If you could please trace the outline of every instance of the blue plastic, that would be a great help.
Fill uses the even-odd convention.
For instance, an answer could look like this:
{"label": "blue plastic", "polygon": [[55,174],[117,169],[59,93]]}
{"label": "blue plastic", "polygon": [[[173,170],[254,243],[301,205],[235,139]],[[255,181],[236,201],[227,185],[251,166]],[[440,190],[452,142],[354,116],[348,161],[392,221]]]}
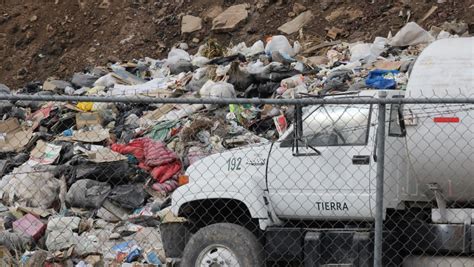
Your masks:
{"label": "blue plastic", "polygon": [[160,259],[159,258],[157,253],[153,251],[152,251],[147,254],[146,255],[146,259],[149,264],[153,264],[159,266],[163,265],[162,264]]}
{"label": "blue plastic", "polygon": [[130,263],[134,261],[140,257],[141,255],[141,250],[139,248],[135,248],[137,249],[132,250],[127,256],[125,260],[125,262]]}
{"label": "blue plastic", "polygon": [[72,129],[68,129],[63,131],[63,136],[68,137],[72,136],[73,135],[73,131]]}
{"label": "blue plastic", "polygon": [[388,74],[392,74],[396,75],[400,72],[396,70],[385,70],[375,69],[377,70],[370,71],[368,76],[365,81],[366,86],[370,88],[381,89],[395,89],[397,84],[396,83],[395,79],[388,79],[383,77]]}

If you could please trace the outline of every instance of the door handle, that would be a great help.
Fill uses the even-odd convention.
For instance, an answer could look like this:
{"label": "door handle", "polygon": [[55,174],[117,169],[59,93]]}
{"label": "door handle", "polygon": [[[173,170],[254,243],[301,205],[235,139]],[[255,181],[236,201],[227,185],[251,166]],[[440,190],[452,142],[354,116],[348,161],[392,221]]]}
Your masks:
{"label": "door handle", "polygon": [[352,159],[352,163],[355,165],[369,165],[370,163],[370,155],[354,155]]}

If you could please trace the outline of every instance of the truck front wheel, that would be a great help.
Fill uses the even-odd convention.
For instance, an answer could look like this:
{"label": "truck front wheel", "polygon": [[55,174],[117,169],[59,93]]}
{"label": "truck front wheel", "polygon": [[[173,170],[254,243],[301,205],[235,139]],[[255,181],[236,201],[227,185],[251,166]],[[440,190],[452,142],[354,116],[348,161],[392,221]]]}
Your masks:
{"label": "truck front wheel", "polygon": [[186,267],[216,266],[245,267],[254,267],[263,266],[263,250],[262,246],[254,235],[247,229],[238,225],[227,223],[218,223],[203,228],[193,235],[184,250],[182,259],[181,266]]}

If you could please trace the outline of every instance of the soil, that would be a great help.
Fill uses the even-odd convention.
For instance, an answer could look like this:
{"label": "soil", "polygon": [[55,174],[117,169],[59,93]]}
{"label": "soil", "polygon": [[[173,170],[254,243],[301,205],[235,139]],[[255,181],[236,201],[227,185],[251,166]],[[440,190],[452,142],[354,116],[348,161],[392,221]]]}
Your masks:
{"label": "soil", "polygon": [[[0,0],[0,83],[4,83],[13,89],[17,89],[32,81],[45,79],[52,76],[59,78],[68,78],[75,72],[82,71],[88,68],[120,60],[131,60],[146,57],[158,58],[165,57],[171,47],[185,41],[193,51],[209,38],[215,38],[224,46],[244,41],[249,45],[253,42],[279,33],[277,28],[305,9],[311,10],[314,15],[314,21],[305,26],[302,32],[293,34],[287,37],[294,40],[299,39],[302,43],[319,42],[327,39],[327,31],[333,27],[339,28],[341,32],[336,38],[349,41],[372,40],[376,36],[386,36],[390,31],[394,33],[408,21],[418,21],[435,5],[438,9],[421,24],[426,30],[435,25],[439,25],[446,21],[464,21],[472,26],[474,22],[474,0],[449,0],[439,5],[436,0],[373,0],[352,1],[348,0],[321,0],[317,1],[301,0],[189,0],[158,1],[140,0]],[[250,7],[250,14],[247,22],[231,33],[212,33],[211,28],[213,15],[205,16],[215,7],[225,8],[239,3],[248,3]],[[203,18],[203,26],[200,31],[189,34],[182,35],[180,31],[182,16],[188,14]],[[192,42],[195,38],[199,39],[198,43]]]}

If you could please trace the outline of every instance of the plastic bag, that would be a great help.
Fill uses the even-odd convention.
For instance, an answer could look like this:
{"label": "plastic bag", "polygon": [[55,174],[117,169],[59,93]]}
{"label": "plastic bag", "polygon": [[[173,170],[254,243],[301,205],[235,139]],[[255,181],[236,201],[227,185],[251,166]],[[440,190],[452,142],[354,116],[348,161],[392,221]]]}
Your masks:
{"label": "plastic bag", "polygon": [[191,58],[189,54],[185,51],[181,49],[178,49],[174,48],[169,52],[168,57],[166,63],[168,65],[176,64],[178,61],[182,60],[187,61],[191,61]]}
{"label": "plastic bag", "polygon": [[103,202],[111,191],[111,187],[108,183],[95,181],[93,180],[85,179],[78,181],[72,185],[66,195],[66,202],[73,207],[84,208],[100,208]]}
{"label": "plastic bag", "polygon": [[5,202],[8,198],[12,202],[16,201],[21,202],[26,202],[30,208],[31,207],[49,208],[58,198],[59,194],[60,184],[53,174],[50,166],[43,165],[39,165],[36,162],[29,160],[19,167],[14,169],[11,173],[4,176],[0,181],[0,195],[4,195],[3,199]]}
{"label": "plastic bag", "polygon": [[384,51],[387,40],[386,38],[378,37],[377,36],[372,44],[366,43],[362,43],[356,44],[351,47],[350,48],[351,58],[351,62],[363,60],[367,62],[368,63],[375,61],[378,56]]}
{"label": "plastic bag", "polygon": [[415,22],[409,22],[401,29],[397,33],[394,37],[390,39],[389,44],[392,46],[406,46],[415,45],[423,43],[429,43],[435,41],[432,35],[421,27]]}
{"label": "plastic bag", "polygon": [[114,202],[119,206],[126,209],[136,209],[144,205],[145,197],[145,193],[142,185],[137,185],[133,184],[131,185],[123,185],[113,188],[107,198]]}
{"label": "plastic bag", "polygon": [[297,54],[300,50],[301,49],[301,45],[297,42],[294,43],[294,47],[291,46],[288,40],[285,36],[281,35],[277,35],[270,38],[265,48],[265,52],[266,54],[271,56],[271,55],[274,51],[278,51],[282,54],[285,54],[291,57],[292,57]]}
{"label": "plastic bag", "polygon": [[366,85],[370,88],[383,89],[395,89],[397,84],[395,78],[389,78],[385,77],[388,75],[392,75],[393,76],[399,73],[399,71],[393,70],[383,70],[375,69],[377,70],[370,71],[368,76],[365,81]]}

